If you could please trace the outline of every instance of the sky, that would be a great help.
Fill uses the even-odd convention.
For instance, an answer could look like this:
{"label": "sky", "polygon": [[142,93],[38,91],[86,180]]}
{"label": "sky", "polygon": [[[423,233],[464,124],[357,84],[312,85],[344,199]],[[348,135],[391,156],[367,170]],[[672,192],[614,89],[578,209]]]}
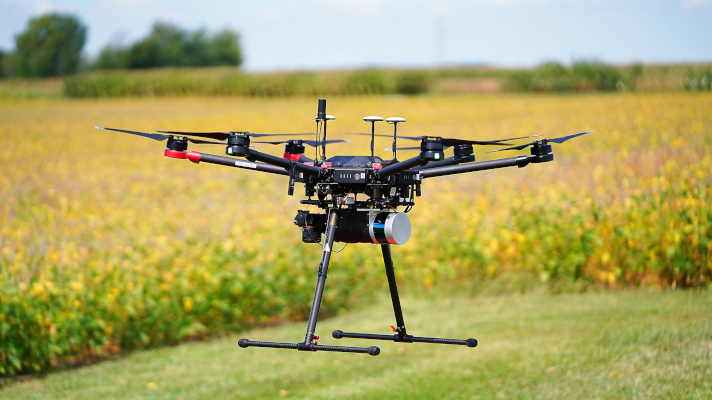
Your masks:
{"label": "sky", "polygon": [[509,67],[533,66],[545,61],[569,62],[579,59],[595,59],[615,64],[652,63],[712,62],[712,0],[447,0],[433,1],[411,0],[264,0],[260,1],[200,0],[0,0],[0,48],[6,51],[14,49],[14,37],[26,28],[28,20],[48,12],[73,13],[88,27],[88,37],[84,51],[90,58],[95,57],[106,44],[129,44],[147,35],[155,21],[174,23],[185,29],[206,29],[213,32],[227,27],[240,32],[245,59],[244,68],[249,71],[310,70],[373,67],[429,67],[447,65],[485,64]]}

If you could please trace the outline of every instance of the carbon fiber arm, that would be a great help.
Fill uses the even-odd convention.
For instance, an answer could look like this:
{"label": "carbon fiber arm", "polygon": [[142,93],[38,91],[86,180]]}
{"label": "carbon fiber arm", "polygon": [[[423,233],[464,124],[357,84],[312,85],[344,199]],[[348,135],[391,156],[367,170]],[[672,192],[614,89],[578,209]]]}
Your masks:
{"label": "carbon fiber arm", "polygon": [[[278,157],[252,150],[250,150],[250,154],[246,158],[251,161],[255,160],[274,165],[287,169],[292,168],[293,160],[288,160],[284,158]],[[295,170],[301,172],[318,177],[321,172],[321,168],[306,165],[300,162],[295,162]]]}
{"label": "carbon fiber arm", "polygon": [[419,165],[426,163],[427,162],[420,159],[420,155],[391,165],[382,169],[378,172],[379,178],[383,178],[405,170],[413,167]]}
{"label": "carbon fiber arm", "polygon": [[423,179],[427,178],[478,171],[516,166],[521,167],[528,165],[533,157],[527,156],[518,156],[509,158],[471,163],[433,168],[423,169],[421,173]]}
{"label": "carbon fiber arm", "polygon": [[282,175],[289,175],[288,171],[283,168],[276,166],[257,162],[253,162],[241,160],[237,160],[233,158],[203,153],[200,153],[200,161],[213,164],[228,166],[247,169],[252,169],[258,171]]}

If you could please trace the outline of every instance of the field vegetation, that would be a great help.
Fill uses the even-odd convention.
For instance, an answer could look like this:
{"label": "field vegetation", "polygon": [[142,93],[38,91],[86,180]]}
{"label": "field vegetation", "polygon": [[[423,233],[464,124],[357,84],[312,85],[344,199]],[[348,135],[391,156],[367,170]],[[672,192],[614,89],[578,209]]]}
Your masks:
{"label": "field vegetation", "polygon": [[[553,62],[533,69],[509,69],[490,67],[470,67],[417,70],[375,69],[313,72],[307,71],[260,73],[244,73],[232,67],[186,68],[156,68],[140,70],[96,70],[64,78],[33,80],[13,78],[0,79],[0,98],[55,97],[95,98],[114,97],[236,96],[243,97],[284,97],[387,94],[415,95],[420,94],[449,95],[466,95],[503,92],[572,93],[600,91],[611,92],[708,91],[712,89],[712,67],[708,65],[651,65],[613,66],[593,61],[581,61],[568,66]],[[108,53],[107,58],[117,58]]]}
{"label": "field vegetation", "polygon": [[[22,400],[81,399],[85,400],[140,399],[200,400],[205,399],[446,399],[708,399],[712,393],[710,358],[712,354],[712,325],[708,317],[712,299],[711,292],[640,291],[621,291],[553,296],[537,294],[474,297],[422,295],[403,298],[406,323],[411,333],[478,338],[480,345],[473,349],[467,347],[379,342],[381,353],[378,357],[338,353],[308,353],[275,349],[238,348],[239,337],[261,340],[293,340],[304,336],[305,322],[262,328],[210,341],[138,352],[100,364],[16,382],[0,392],[0,400]],[[368,341],[332,339],[328,333],[335,329],[387,333],[393,316],[385,286],[380,302],[319,323],[317,333],[323,335],[320,342],[361,345]]]}
{"label": "field vegetation", "polygon": [[[304,318],[310,305],[320,247],[300,243],[300,230],[291,224],[300,196],[289,198],[284,177],[164,158],[161,144],[142,138],[92,129],[94,125],[131,129],[236,130],[267,132],[310,131],[316,102],[311,98],[150,98],[136,99],[0,99],[0,221],[0,375],[14,375],[46,370],[140,348],[147,348]],[[383,96],[330,98],[329,112],[338,118],[330,127],[330,136],[354,139],[354,144],[331,146],[330,155],[368,151],[368,140],[345,133],[366,129],[363,115],[402,116],[409,119],[398,131],[405,135],[441,135],[485,140],[537,134],[553,137],[589,130],[597,132],[556,146],[554,163],[424,181],[424,194],[412,212],[413,234],[408,244],[394,248],[397,276],[405,291],[416,295],[446,293],[466,296],[544,290],[556,293],[625,288],[708,288],[712,274],[712,135],[712,95],[707,92],[644,94],[532,95],[387,97]],[[373,300],[386,287],[377,247],[351,244],[334,257],[322,309],[329,317]],[[191,149],[221,155],[225,148],[193,145]],[[477,160],[490,159],[484,148],[476,148]],[[281,147],[261,149],[280,155]],[[384,137],[376,149],[391,145]],[[390,133],[386,125],[377,127],[380,133]]]}
{"label": "field vegetation", "polygon": [[617,67],[596,61],[576,61],[570,68],[554,61],[533,69],[512,70],[497,68],[457,68],[426,70],[371,69],[350,71],[308,72],[294,72],[259,74],[245,74],[231,68],[198,70],[180,69],[134,71],[97,71],[66,78],[64,82],[64,95],[70,97],[103,97],[205,95],[267,97],[296,96],[393,94],[411,95],[425,93],[448,94],[470,94],[480,92],[573,92],[610,91],[711,90],[712,67],[705,65],[665,66],[646,66],[638,65]]}

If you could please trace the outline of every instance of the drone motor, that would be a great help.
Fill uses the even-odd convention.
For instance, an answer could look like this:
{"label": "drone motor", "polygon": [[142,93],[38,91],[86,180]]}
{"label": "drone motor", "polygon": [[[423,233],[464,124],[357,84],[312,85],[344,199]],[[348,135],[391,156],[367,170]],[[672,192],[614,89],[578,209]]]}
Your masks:
{"label": "drone motor", "polygon": [[250,140],[249,136],[245,135],[238,135],[230,134],[227,140],[226,154],[233,156],[242,156],[240,157],[248,156],[250,153],[249,144],[250,146]]}

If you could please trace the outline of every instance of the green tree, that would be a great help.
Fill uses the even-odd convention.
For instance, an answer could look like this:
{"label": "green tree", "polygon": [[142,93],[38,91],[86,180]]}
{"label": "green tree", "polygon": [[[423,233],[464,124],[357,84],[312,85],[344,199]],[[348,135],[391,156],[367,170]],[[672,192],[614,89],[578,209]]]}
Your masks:
{"label": "green tree", "polygon": [[0,78],[2,78],[6,76],[3,59],[5,58],[6,54],[4,51],[0,50]]}
{"label": "green tree", "polygon": [[212,38],[209,45],[210,57],[214,64],[212,65],[232,65],[237,66],[241,65],[243,61],[243,57],[241,49],[239,45],[239,35],[235,32],[229,29],[224,29]]}
{"label": "green tree", "polygon": [[186,35],[182,30],[175,26],[164,23],[155,23],[148,37],[132,45],[129,51],[129,68],[146,68],[170,66],[184,66],[182,58],[183,53],[182,48]]}
{"label": "green tree", "polygon": [[[208,35],[205,30],[185,31],[174,25],[159,22],[155,24],[147,37],[135,43],[126,50],[126,65],[130,68],[148,68],[174,66],[205,66],[228,65],[238,66],[243,62],[241,49],[239,45],[239,35],[234,31],[226,29],[213,36]],[[124,50],[106,47],[97,63],[97,68],[116,68]]]}
{"label": "green tree", "polygon": [[17,72],[19,76],[28,77],[59,76],[69,75],[76,72],[81,60],[81,52],[86,40],[86,28],[75,16],[52,13],[38,17],[29,21],[28,28],[22,33],[15,37],[17,58]]}
{"label": "green tree", "polygon": [[94,67],[100,69],[124,69],[129,67],[129,51],[126,49],[119,46],[109,45],[102,49]]}

